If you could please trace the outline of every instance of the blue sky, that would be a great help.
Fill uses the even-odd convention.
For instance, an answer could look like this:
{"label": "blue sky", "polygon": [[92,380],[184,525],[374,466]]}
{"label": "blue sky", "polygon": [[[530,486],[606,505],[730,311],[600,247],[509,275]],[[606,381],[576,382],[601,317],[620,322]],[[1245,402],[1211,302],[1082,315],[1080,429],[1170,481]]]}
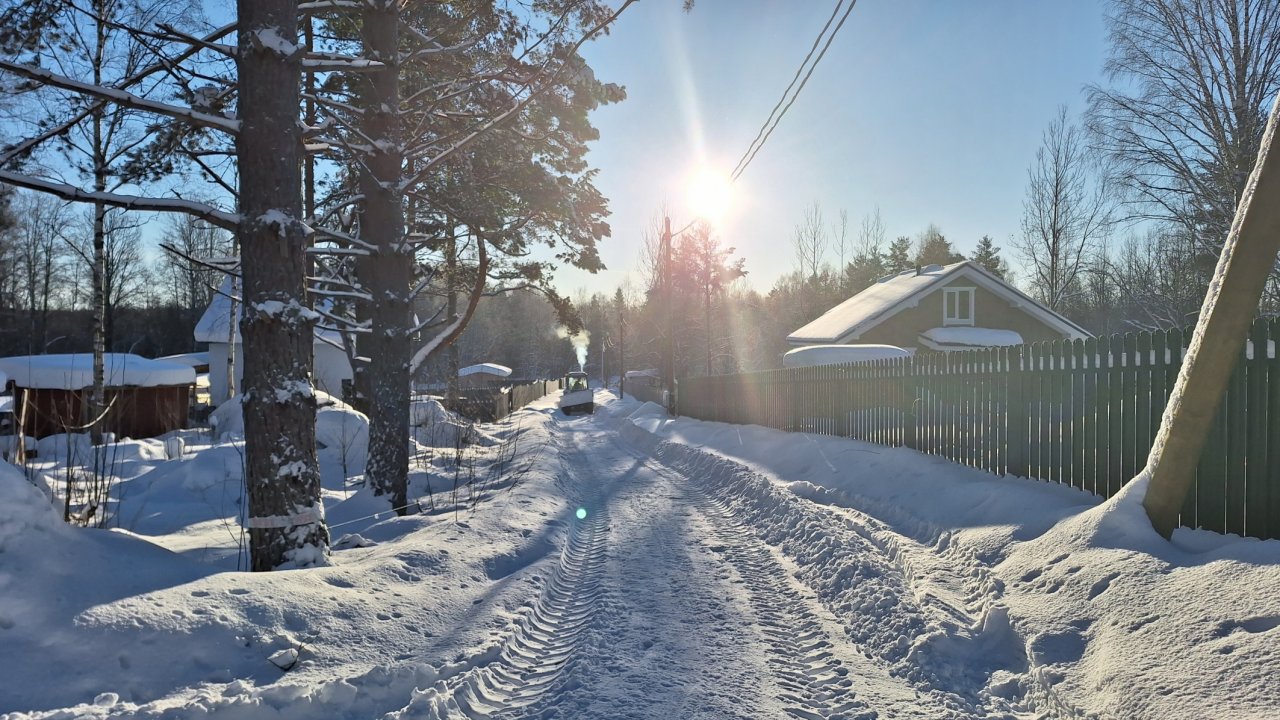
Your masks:
{"label": "blue sky", "polygon": [[[734,189],[734,207],[721,226],[722,238],[745,258],[751,284],[764,291],[794,266],[790,237],[808,205],[818,200],[830,223],[847,208],[853,236],[861,217],[879,206],[888,236],[915,235],[932,221],[964,253],[984,234],[991,235],[1014,263],[1008,239],[1018,232],[1027,168],[1058,105],[1066,103],[1073,114],[1084,108],[1083,87],[1100,80],[1106,50],[1103,2],[1096,0],[976,1],[864,0],[858,4],[801,95]],[[583,49],[598,78],[626,86],[629,99],[597,111],[593,120],[601,134],[588,159],[601,171],[596,184],[611,201],[613,236],[600,247],[608,270],[597,275],[562,269],[556,280],[562,292],[610,292],[637,268],[641,233],[665,201],[677,224],[689,221],[684,178],[700,160],[731,169],[783,91],[834,6],[835,0],[699,0],[691,13],[682,13],[680,0],[644,0],[625,11],[612,33]]]}

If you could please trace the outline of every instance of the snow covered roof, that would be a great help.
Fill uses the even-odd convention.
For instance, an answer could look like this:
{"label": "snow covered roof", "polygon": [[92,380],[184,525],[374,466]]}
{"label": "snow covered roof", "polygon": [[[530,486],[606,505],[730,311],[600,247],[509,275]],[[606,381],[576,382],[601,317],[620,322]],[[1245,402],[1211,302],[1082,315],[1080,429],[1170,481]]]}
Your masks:
{"label": "snow covered roof", "polygon": [[3,370],[0,370],[0,392],[3,392],[7,384],[8,378],[6,374]]}
{"label": "snow covered roof", "polygon": [[816,345],[797,348],[787,352],[783,357],[783,367],[788,368],[808,367],[909,357],[911,353],[904,349],[896,346],[873,344],[863,345]]}
{"label": "snow covered roof", "polygon": [[973,327],[938,327],[919,333],[923,344],[931,349],[937,349],[946,346],[981,347],[994,347],[1020,345],[1025,342],[1019,333],[1010,330]]}
{"label": "snow covered roof", "polygon": [[459,377],[482,373],[496,375],[502,377],[507,377],[511,375],[512,369],[508,367],[492,363],[480,363],[462,368],[457,372]]}
{"label": "snow covered roof", "polygon": [[632,370],[624,372],[624,379],[641,378],[657,378],[661,376],[657,369],[643,369],[641,370]]}
{"label": "snow covered roof", "polygon": [[0,396],[0,413],[8,413],[13,412],[14,404],[14,400],[12,396],[4,395],[6,396]]}
{"label": "snow covered roof", "polygon": [[[241,293],[237,285],[233,285],[233,277],[228,276],[222,283],[194,328],[194,338],[197,342],[212,343],[228,343],[231,330],[231,311],[234,297],[235,313],[234,341],[240,343],[239,323],[242,313]],[[318,328],[314,332],[318,340],[342,349],[342,334],[334,330]]]}
{"label": "snow covered roof", "polygon": [[209,352],[194,352],[192,353],[187,353],[164,356],[156,359],[162,361],[188,365],[192,367],[206,366],[210,364]]}
{"label": "snow covered roof", "polygon": [[945,282],[964,276],[1072,339],[1090,337],[1087,331],[1039,303],[971,261],[967,260],[944,266],[932,265],[886,277],[789,335],[786,340],[792,345],[839,344],[856,340],[862,333],[880,324],[901,310],[914,307],[918,298]]}
{"label": "snow covered roof", "polygon": [[[93,354],[79,353],[0,358],[0,372],[7,373],[17,386],[28,388],[76,390],[93,386]],[[104,358],[104,376],[106,385],[114,387],[124,386],[151,387],[194,384],[196,377],[195,369],[188,365],[144,358],[137,355],[121,353],[105,353]]]}

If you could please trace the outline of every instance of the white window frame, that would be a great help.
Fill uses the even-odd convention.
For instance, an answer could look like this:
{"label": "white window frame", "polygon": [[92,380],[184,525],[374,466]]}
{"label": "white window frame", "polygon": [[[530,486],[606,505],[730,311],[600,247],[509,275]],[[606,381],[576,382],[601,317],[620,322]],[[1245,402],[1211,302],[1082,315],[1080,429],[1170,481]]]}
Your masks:
{"label": "white window frame", "polygon": [[[976,287],[945,287],[943,291],[943,326],[974,326]],[[968,297],[968,318],[950,317],[947,310],[951,305],[951,296],[966,293]],[[961,298],[956,299],[956,308],[960,307]]]}

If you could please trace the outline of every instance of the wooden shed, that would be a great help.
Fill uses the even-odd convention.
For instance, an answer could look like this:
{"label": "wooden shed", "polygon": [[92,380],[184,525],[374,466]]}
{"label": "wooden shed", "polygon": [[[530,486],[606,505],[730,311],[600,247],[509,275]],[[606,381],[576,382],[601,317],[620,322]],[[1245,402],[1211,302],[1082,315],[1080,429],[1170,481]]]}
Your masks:
{"label": "wooden shed", "polygon": [[[122,437],[152,437],[185,427],[196,373],[190,365],[153,360],[130,354],[108,353],[104,355],[105,402],[108,409],[102,421],[102,429]],[[38,438],[65,432],[81,432],[94,419],[89,416],[89,395],[93,382],[93,355],[85,353],[0,358],[0,371],[9,377],[14,399],[14,413],[25,434]]]}

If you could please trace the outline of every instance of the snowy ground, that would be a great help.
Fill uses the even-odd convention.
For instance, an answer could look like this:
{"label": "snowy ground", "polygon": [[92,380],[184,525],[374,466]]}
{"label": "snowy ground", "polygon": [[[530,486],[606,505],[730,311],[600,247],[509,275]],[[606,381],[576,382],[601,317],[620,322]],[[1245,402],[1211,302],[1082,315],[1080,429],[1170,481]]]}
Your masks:
{"label": "snowy ground", "polygon": [[[69,529],[18,471],[0,464],[0,710],[4,718],[191,717],[246,718],[785,718],[1280,717],[1280,694],[1272,678],[1280,651],[1280,544],[1180,530],[1169,544],[1154,535],[1129,496],[1104,504],[1070,489],[976,472],[916,453],[827,438],[663,417],[656,408],[597,395],[597,415],[565,419],[549,398],[484,431],[466,473],[474,482],[454,496],[449,460],[456,429],[440,421],[413,488],[427,512],[397,519],[343,477],[337,442],[322,452],[329,519],[339,546],[327,567],[262,574],[236,572],[239,450],[189,433],[187,457],[165,461],[163,442],[122,443],[120,515],[129,532]],[[347,438],[347,417],[330,413],[329,434]],[[360,454],[347,447],[347,475],[359,472]]]}

